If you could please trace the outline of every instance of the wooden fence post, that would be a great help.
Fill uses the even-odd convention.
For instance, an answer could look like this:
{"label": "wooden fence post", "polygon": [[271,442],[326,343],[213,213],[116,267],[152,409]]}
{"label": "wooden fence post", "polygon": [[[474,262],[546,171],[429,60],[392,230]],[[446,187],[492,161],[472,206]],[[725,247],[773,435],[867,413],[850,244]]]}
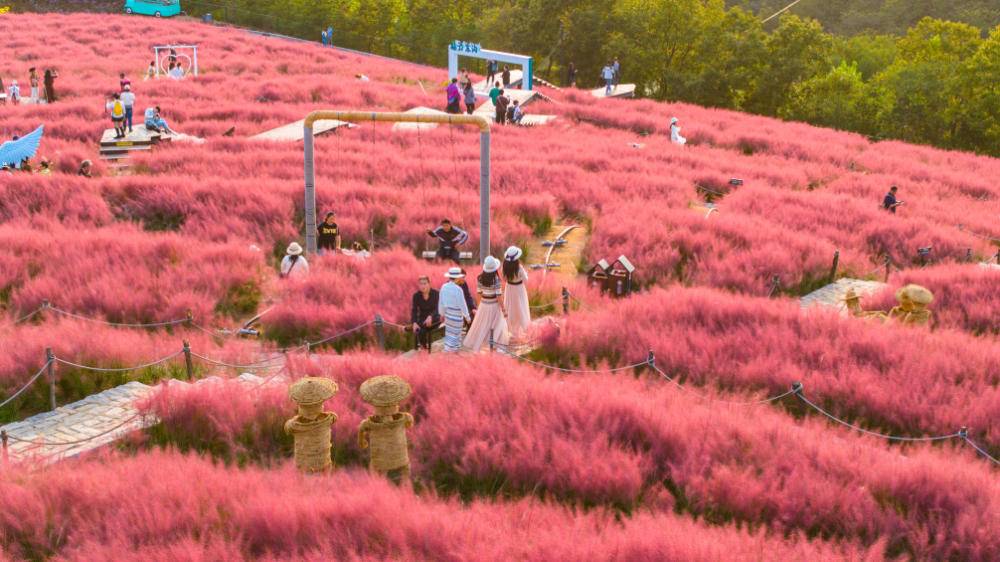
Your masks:
{"label": "wooden fence post", "polygon": [[54,366],[55,362],[55,357],[51,347],[47,347],[45,351],[47,366],[46,365],[47,376],[49,383],[49,393],[51,410],[55,410],[57,407],[56,394],[56,387],[55,370]]}
{"label": "wooden fence post", "polygon": [[380,314],[376,314],[374,322],[376,338],[380,349],[384,351],[385,347],[384,320]]}
{"label": "wooden fence post", "polygon": [[8,461],[8,435],[6,430],[0,430],[0,447],[3,447],[0,450],[0,462],[6,465]]}
{"label": "wooden fence post", "polygon": [[840,254],[839,249],[835,251],[832,266],[829,278],[828,283],[832,283],[836,280],[837,270],[838,270]]}
{"label": "wooden fence post", "polygon": [[183,351],[185,358],[185,363],[186,373],[188,381],[193,380],[193,365],[190,345],[188,341],[184,339],[183,344]]}

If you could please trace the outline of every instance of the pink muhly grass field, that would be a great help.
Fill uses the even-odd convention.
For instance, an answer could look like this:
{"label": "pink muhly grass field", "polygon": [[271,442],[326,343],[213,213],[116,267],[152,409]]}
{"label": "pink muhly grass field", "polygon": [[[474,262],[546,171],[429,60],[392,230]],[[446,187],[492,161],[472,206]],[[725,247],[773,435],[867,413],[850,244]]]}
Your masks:
{"label": "pink muhly grass field", "polygon": [[[983,559],[999,547],[1000,523],[980,514],[996,512],[1000,491],[989,466],[961,445],[898,447],[831,427],[822,420],[793,421],[785,414],[770,407],[744,408],[707,403],[661,380],[637,380],[628,374],[547,376],[538,369],[498,357],[458,361],[436,356],[401,362],[384,356],[355,355],[294,362],[294,371],[334,378],[341,390],[326,406],[340,416],[333,428],[335,456],[342,469],[364,464],[367,455],[356,447],[356,427],[371,409],[358,398],[359,383],[374,374],[399,373],[411,383],[415,393],[403,409],[414,414],[417,424],[409,431],[414,477],[442,492],[474,497],[537,495],[576,504],[614,507],[636,515],[646,511],[690,513],[715,524],[742,522],[779,532],[887,544],[891,551],[906,551],[917,557]],[[277,452],[287,456],[289,441],[280,435],[280,424],[294,409],[281,384],[250,392],[232,383],[178,390],[171,387],[153,398],[149,407],[164,420],[159,442],[226,453],[223,458],[269,460]],[[202,446],[190,442],[193,435],[206,436]]]}

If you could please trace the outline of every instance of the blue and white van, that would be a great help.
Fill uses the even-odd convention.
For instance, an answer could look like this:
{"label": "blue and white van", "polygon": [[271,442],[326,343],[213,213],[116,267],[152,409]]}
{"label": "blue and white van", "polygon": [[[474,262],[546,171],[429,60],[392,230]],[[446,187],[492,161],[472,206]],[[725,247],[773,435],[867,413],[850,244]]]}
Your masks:
{"label": "blue and white van", "polygon": [[180,0],[125,0],[124,11],[127,14],[137,14],[158,17],[171,17],[181,14]]}

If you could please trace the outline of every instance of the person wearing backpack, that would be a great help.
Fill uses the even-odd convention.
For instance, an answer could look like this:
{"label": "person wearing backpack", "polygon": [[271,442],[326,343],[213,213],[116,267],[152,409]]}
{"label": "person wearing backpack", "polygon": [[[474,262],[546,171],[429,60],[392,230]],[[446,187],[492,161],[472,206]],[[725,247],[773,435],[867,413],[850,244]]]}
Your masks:
{"label": "person wearing backpack", "polygon": [[120,94],[114,93],[112,99],[107,105],[107,109],[110,109],[112,123],[115,130],[115,139],[120,139],[126,137],[124,124],[125,120],[125,106],[120,98]]}

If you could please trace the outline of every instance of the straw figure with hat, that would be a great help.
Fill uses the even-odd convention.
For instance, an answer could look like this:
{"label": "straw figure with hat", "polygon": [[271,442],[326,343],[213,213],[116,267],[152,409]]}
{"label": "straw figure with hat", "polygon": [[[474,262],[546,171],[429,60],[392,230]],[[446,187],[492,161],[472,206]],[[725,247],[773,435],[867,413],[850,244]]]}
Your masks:
{"label": "straw figure with hat", "polygon": [[527,286],[528,275],[520,261],[524,251],[516,246],[511,246],[506,250],[502,268],[503,276],[507,284],[504,296],[504,303],[508,315],[507,320],[511,335],[515,338],[521,338],[525,337],[531,325],[530,307]]}
{"label": "straw figure with hat", "polygon": [[842,300],[845,304],[848,313],[852,316],[860,318],[873,318],[885,320],[886,314],[881,311],[867,311],[863,310],[860,304],[861,297],[857,294],[853,288],[849,288]]}
{"label": "straw figure with hat", "polygon": [[339,388],[332,380],[316,377],[306,377],[289,386],[289,397],[298,404],[298,414],[284,424],[284,431],[294,437],[294,455],[296,467],[303,472],[312,473],[332,470],[331,449],[331,426],[338,419],[334,412],[323,412],[323,403],[334,396]]}
{"label": "straw figure with hat", "polygon": [[924,325],[928,324],[931,318],[931,311],[927,308],[934,298],[932,292],[924,287],[910,283],[901,289],[907,296],[909,302],[910,310],[903,316],[899,319],[903,324],[912,325]]}
{"label": "straw figure with hat", "polygon": [[444,346],[444,352],[453,353],[460,351],[462,343],[462,330],[466,322],[471,320],[469,308],[462,287],[457,284],[456,280],[462,279],[465,275],[460,267],[451,267],[445,275],[448,280],[441,288],[439,293],[438,308],[439,316],[444,319],[445,335],[443,340]]}
{"label": "straw figure with hat", "polygon": [[286,254],[281,263],[280,274],[281,278],[298,277],[303,277],[309,273],[309,265],[306,259],[303,255],[303,248],[297,242],[293,242],[287,247]]}
{"label": "straw figure with hat", "polygon": [[359,427],[359,448],[370,450],[370,471],[384,475],[398,483],[410,483],[410,467],[406,430],[414,425],[412,414],[399,412],[399,404],[410,395],[411,389],[408,383],[400,377],[392,375],[383,375],[368,379],[360,386],[360,393],[364,401],[372,405],[376,413],[363,420]]}
{"label": "straw figure with hat", "polygon": [[477,278],[477,292],[480,297],[480,303],[475,317],[464,341],[464,346],[474,352],[478,352],[491,338],[494,343],[505,346],[509,343],[509,336],[507,323],[500,299],[502,292],[501,282],[499,271],[501,264],[494,256],[489,256],[484,260],[483,271]]}

